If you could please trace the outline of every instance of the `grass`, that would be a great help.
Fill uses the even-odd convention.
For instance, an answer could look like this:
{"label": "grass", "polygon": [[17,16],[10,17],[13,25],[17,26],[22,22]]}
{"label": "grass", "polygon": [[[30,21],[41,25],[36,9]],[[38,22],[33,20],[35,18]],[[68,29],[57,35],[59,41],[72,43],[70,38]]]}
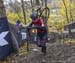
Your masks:
{"label": "grass", "polygon": [[62,40],[63,43],[68,44],[75,44],[75,39],[66,39]]}

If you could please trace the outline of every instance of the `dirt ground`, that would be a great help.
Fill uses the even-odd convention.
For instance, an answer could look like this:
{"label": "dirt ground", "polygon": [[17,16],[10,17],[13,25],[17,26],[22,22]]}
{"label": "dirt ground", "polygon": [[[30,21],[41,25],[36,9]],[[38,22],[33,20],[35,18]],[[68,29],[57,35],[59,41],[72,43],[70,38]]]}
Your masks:
{"label": "dirt ground", "polygon": [[[27,48],[25,46],[21,47],[19,53],[19,55],[15,56],[17,55],[13,55],[12,57],[12,55],[3,61],[0,62],[1,63],[75,63],[75,44],[60,44],[57,42],[55,43],[47,43],[47,55],[45,56],[41,53],[40,48],[33,44],[31,44],[29,45],[30,49],[29,47],[29,52],[27,52],[25,48]],[[38,49],[38,51],[33,51],[33,49]]]}

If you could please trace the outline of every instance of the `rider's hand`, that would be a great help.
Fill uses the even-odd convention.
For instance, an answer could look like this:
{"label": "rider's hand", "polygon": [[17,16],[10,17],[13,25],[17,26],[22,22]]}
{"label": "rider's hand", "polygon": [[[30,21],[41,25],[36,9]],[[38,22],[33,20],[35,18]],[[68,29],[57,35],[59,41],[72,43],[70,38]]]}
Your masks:
{"label": "rider's hand", "polygon": [[42,28],[43,27],[46,25],[42,24]]}

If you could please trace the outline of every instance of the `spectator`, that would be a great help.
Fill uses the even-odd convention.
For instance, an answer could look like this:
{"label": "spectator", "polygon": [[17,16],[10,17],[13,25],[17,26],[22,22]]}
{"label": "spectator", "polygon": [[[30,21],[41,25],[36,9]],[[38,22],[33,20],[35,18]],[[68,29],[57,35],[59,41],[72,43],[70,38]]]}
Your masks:
{"label": "spectator", "polygon": [[19,44],[20,47],[22,39],[21,31],[22,25],[20,21],[21,20],[17,20],[16,22],[16,26],[17,36]]}

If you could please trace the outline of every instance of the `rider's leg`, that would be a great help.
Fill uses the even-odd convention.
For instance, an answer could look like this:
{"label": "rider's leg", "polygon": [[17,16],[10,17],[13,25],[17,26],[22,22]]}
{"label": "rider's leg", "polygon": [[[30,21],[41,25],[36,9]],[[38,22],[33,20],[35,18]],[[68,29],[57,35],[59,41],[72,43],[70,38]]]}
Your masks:
{"label": "rider's leg", "polygon": [[46,42],[45,33],[42,33],[41,40],[42,46],[41,50],[44,54],[45,56],[46,54]]}
{"label": "rider's leg", "polygon": [[44,34],[42,33],[38,33],[39,41],[39,42],[38,46],[41,47],[41,52],[45,54],[43,55],[46,55],[46,43],[44,39],[43,40]]}
{"label": "rider's leg", "polygon": [[44,53],[45,56],[46,54],[46,45],[44,45],[44,47],[43,45],[41,49],[42,53]]}

